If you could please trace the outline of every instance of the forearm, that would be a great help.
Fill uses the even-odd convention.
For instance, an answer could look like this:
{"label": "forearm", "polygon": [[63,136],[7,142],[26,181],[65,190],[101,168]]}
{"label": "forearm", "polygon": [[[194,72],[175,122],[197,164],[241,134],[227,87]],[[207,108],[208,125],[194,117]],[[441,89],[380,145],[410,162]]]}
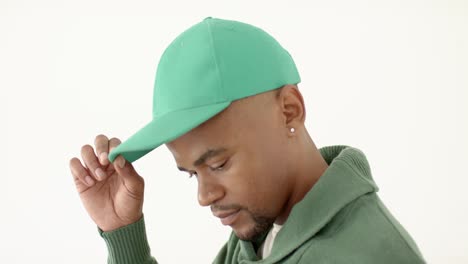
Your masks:
{"label": "forearm", "polygon": [[98,228],[98,230],[101,236],[105,241],[108,249],[108,264],[157,264],[157,261],[151,255],[150,248],[148,244],[145,227],[144,215],[140,220],[134,223],[109,232],[104,232]]}

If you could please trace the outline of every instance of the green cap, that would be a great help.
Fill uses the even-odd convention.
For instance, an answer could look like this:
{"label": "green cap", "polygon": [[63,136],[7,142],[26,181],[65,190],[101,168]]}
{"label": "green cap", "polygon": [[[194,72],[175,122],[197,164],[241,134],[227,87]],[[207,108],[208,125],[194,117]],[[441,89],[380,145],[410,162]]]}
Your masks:
{"label": "green cap", "polygon": [[133,162],[164,143],[170,142],[206,121],[229,106],[232,101],[279,88],[286,84],[296,84],[300,82],[300,77],[292,57],[274,38],[260,28],[241,22],[208,17],[184,31],[170,43],[162,55],[158,64],[154,86],[152,120],[109,153],[109,159],[112,163],[120,153],[128,162]]}

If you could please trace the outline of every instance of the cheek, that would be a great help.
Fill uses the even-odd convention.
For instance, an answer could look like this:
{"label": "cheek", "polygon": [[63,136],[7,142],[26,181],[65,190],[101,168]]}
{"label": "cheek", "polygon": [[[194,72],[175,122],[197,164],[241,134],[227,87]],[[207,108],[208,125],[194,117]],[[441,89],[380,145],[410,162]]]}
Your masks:
{"label": "cheek", "polygon": [[262,212],[266,212],[270,211],[271,203],[276,203],[274,197],[276,196],[275,192],[277,191],[275,188],[276,182],[269,177],[271,173],[267,167],[261,166],[253,161],[252,161],[249,166],[244,166],[236,172],[236,181],[232,190],[238,202],[252,211]]}
{"label": "cheek", "polygon": [[220,176],[222,180],[222,185],[225,186],[227,203],[236,203],[249,208],[249,204],[255,200],[259,193],[258,187],[263,185],[258,176],[260,172],[259,167],[255,165],[256,161],[249,161],[247,156],[238,154],[230,158],[227,171]]}
{"label": "cheek", "polygon": [[238,204],[251,210],[258,211],[276,211],[276,205],[281,203],[281,201],[284,197],[285,190],[285,184],[281,164],[278,166],[276,159],[273,153],[263,154],[259,152],[249,152],[239,152],[230,158],[230,163],[225,174],[220,175],[222,183],[226,190],[225,203],[232,204]]}
{"label": "cheek", "polygon": [[287,173],[284,159],[276,153],[269,153],[260,157],[261,159],[256,167],[257,172],[254,176],[253,183],[255,185],[256,193],[256,198],[259,204],[268,209],[268,211],[277,211],[283,204],[287,197],[289,187],[289,183],[287,177]]}

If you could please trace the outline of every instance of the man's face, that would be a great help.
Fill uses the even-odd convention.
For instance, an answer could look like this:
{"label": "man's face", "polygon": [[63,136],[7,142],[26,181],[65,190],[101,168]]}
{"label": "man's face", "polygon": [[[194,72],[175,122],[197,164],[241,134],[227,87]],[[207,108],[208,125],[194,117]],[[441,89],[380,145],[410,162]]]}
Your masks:
{"label": "man's face", "polygon": [[[210,206],[214,215],[221,218],[222,223],[231,226],[238,237],[243,240],[253,240],[269,229],[276,218],[284,210],[292,184],[287,176],[289,160],[286,151],[288,129],[284,126],[285,121],[275,96],[275,90],[235,101],[226,109],[206,122],[166,145],[172,153],[179,168],[195,176],[198,182],[198,199],[201,206]],[[205,155],[206,159],[199,159]]]}

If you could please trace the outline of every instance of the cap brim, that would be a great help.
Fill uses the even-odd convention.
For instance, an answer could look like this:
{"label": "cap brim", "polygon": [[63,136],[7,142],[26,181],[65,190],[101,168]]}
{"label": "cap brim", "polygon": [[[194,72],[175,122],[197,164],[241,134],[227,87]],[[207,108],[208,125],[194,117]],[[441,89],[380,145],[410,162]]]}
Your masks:
{"label": "cap brim", "polygon": [[230,101],[214,104],[172,112],[159,116],[151,121],[125,141],[119,145],[109,153],[109,161],[113,162],[118,155],[122,155],[127,161],[132,162],[137,160],[162,144],[173,140],[186,133],[212,117],[229,106],[231,102]]}

